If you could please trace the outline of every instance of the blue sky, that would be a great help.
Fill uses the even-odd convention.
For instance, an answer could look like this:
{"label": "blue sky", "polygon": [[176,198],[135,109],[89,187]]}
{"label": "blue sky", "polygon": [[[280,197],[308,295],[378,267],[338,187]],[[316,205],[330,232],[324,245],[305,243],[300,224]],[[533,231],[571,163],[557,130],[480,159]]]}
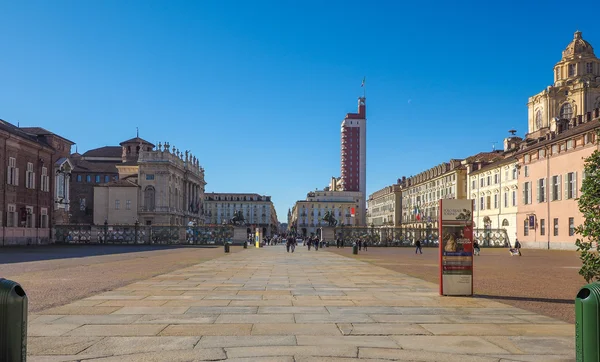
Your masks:
{"label": "blue sky", "polygon": [[569,11],[565,2],[461,2],[431,1],[407,2],[381,1],[59,1],[2,2],[0,11],[3,30],[0,35],[0,118],[16,124],[44,127],[76,142],[80,152],[105,145],[114,145],[135,135],[136,126],[140,128],[140,136],[152,142],[165,141],[193,152],[206,170],[207,192],[253,192],[272,195],[280,221],[285,221],[287,210],[309,191],[326,186],[330,177],[339,175],[340,124],[346,112],[355,112],[362,78],[367,76],[367,183],[369,193],[447,160],[490,150],[494,141],[498,148],[511,127],[521,135],[526,132],[527,98],[552,83],[552,68],[578,28],[592,45],[600,46],[600,25],[586,13],[561,16]]}

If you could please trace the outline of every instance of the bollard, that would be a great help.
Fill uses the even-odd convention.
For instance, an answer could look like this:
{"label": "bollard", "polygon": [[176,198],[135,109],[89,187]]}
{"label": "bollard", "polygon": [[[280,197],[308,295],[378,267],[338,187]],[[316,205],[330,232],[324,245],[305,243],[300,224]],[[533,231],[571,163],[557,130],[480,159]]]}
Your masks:
{"label": "bollard", "polygon": [[26,360],[27,332],[28,298],[26,294],[20,285],[16,282],[0,278],[0,361],[14,362]]}
{"label": "bollard", "polygon": [[356,255],[358,254],[358,245],[354,244],[353,247],[353,254]]}
{"label": "bollard", "polygon": [[229,243],[226,242],[224,245],[224,251],[225,253],[229,253],[230,251],[230,247]]}
{"label": "bollard", "polygon": [[575,325],[576,331],[575,335],[576,341],[576,360],[579,362],[596,361],[600,361],[600,283],[594,283],[584,286],[578,293],[575,300],[575,310],[576,318]]}

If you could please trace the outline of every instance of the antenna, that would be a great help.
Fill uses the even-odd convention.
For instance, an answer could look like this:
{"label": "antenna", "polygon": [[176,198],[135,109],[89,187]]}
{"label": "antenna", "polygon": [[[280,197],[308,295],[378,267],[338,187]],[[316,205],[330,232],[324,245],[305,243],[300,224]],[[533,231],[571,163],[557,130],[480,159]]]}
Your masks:
{"label": "antenna", "polygon": [[140,128],[136,127],[136,137],[139,138],[139,129]]}

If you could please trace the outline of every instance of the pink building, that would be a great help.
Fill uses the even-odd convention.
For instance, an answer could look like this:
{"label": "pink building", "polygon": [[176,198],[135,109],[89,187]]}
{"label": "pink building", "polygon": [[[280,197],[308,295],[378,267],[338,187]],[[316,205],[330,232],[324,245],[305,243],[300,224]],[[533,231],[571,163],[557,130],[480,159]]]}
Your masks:
{"label": "pink building", "polygon": [[598,147],[596,132],[600,127],[600,109],[596,109],[583,117],[579,116],[570,122],[565,121],[557,130],[540,139],[532,140],[517,154],[519,170],[518,180],[521,197],[517,213],[518,237],[524,247],[552,249],[576,249],[575,242],[577,236],[574,232],[574,228],[583,223],[583,216],[579,213],[577,200],[582,180],[585,176],[583,172],[585,158],[589,157]]}

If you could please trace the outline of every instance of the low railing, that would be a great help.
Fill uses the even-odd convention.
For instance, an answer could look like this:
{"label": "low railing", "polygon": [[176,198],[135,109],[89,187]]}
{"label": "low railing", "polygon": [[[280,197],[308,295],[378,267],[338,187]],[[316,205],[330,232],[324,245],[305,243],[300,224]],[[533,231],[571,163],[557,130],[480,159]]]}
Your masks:
{"label": "low railing", "polygon": [[233,226],[222,225],[186,227],[186,226],[114,225],[100,225],[64,224],[54,226],[53,241],[58,244],[133,244],[196,245],[222,245],[226,242],[233,242]]}
{"label": "low railing", "polygon": [[[335,239],[341,238],[346,243],[360,240],[367,241],[371,246],[398,247],[414,246],[415,240],[420,240],[423,247],[437,247],[439,244],[439,233],[437,228],[414,228],[392,227],[343,227],[339,226],[334,229]],[[507,247],[511,245],[509,238],[505,229],[474,229],[473,241],[477,241],[481,247]]]}

